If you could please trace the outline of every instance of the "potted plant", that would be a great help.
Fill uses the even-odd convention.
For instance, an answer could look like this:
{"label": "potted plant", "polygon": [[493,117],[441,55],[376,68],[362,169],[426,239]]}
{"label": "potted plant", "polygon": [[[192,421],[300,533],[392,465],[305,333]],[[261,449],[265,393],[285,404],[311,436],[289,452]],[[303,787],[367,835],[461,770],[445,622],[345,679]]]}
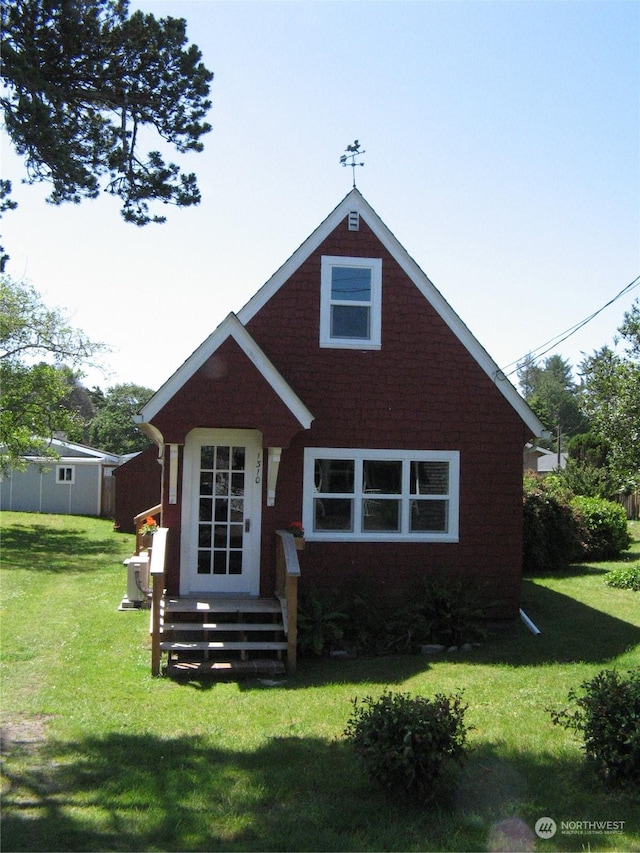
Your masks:
{"label": "potted plant", "polygon": [[304,550],[305,545],[304,532],[304,528],[301,522],[295,521],[288,524],[288,532],[292,534],[294,538],[297,551],[298,550]]}
{"label": "potted plant", "polygon": [[158,529],[158,525],[154,517],[148,516],[140,527],[138,531],[141,538],[141,546],[144,548],[150,548],[152,544],[152,539],[153,533]]}

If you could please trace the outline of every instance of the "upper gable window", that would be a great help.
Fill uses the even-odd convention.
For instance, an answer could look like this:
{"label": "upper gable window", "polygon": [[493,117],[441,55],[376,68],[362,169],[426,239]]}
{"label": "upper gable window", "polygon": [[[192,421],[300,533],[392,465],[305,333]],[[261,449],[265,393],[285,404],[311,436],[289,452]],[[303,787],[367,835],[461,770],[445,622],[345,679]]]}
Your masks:
{"label": "upper gable window", "polygon": [[347,348],[381,348],[381,314],[382,260],[374,258],[353,258],[337,256],[323,256],[321,262],[321,304],[320,345],[324,347]]}

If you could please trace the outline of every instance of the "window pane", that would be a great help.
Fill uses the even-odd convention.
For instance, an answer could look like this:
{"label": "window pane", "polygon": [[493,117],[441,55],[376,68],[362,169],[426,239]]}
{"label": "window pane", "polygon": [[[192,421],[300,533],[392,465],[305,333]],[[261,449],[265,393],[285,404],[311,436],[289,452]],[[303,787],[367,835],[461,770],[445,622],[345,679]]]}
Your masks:
{"label": "window pane", "polygon": [[234,471],[243,471],[245,467],[245,447],[234,447],[232,455],[232,467]]}
{"label": "window pane", "polygon": [[216,495],[221,496],[227,496],[229,493],[229,475],[226,471],[222,473],[216,473],[215,477],[216,483]]}
{"label": "window pane", "polygon": [[229,556],[229,574],[238,575],[242,573],[242,551],[230,551]]}
{"label": "window pane", "polygon": [[444,500],[411,500],[411,532],[448,532],[448,512],[449,502]]}
{"label": "window pane", "polygon": [[216,449],[216,466],[218,470],[229,470],[229,460],[230,448],[227,446],[218,446]]}
{"label": "window pane", "polygon": [[198,554],[198,559],[197,574],[211,574],[210,555],[210,551],[199,551]]}
{"label": "window pane", "polygon": [[213,503],[210,498],[201,498],[199,504],[199,521],[203,521],[207,522],[212,520]]}
{"label": "window pane", "polygon": [[227,499],[224,498],[220,499],[216,499],[215,504],[215,520],[219,522],[224,522],[228,521],[229,507],[229,503]]}
{"label": "window pane", "polygon": [[213,574],[227,574],[227,552],[224,550],[219,551],[214,551],[213,568]]}
{"label": "window pane", "polygon": [[210,470],[214,468],[214,446],[201,446],[201,468]]}
{"label": "window pane", "polygon": [[332,267],[331,298],[336,301],[371,301],[371,269],[362,267]]}
{"label": "window pane", "polygon": [[320,493],[327,494],[335,493],[351,494],[354,490],[354,460],[315,459],[315,490]]}
{"label": "window pane", "polygon": [[328,530],[353,531],[353,501],[350,499],[320,499],[318,498],[314,500],[314,529],[317,531]]}
{"label": "window pane", "polygon": [[440,494],[446,495],[449,494],[449,463],[444,461],[440,462],[417,462],[415,461],[411,463],[411,484],[410,493],[423,495]]}
{"label": "window pane", "polygon": [[230,533],[229,544],[231,548],[242,549],[243,541],[243,524],[231,524],[230,527]]}
{"label": "window pane", "polygon": [[368,340],[370,337],[370,327],[369,323],[370,315],[370,311],[369,307],[348,306],[340,305],[332,305],[331,310],[331,328],[330,333],[332,338],[354,338]]}
{"label": "window pane", "polygon": [[368,531],[389,531],[398,532],[400,529],[400,501],[394,500],[365,498],[363,501],[363,518],[362,522],[363,530]]}
{"label": "window pane", "polygon": [[200,475],[200,495],[213,495],[213,476],[211,472],[203,471]]}
{"label": "window pane", "polygon": [[198,544],[200,548],[211,548],[212,530],[211,525],[205,524],[199,524]]}
{"label": "window pane", "polygon": [[402,461],[389,461],[363,460],[363,492],[368,493],[391,494],[402,494]]}

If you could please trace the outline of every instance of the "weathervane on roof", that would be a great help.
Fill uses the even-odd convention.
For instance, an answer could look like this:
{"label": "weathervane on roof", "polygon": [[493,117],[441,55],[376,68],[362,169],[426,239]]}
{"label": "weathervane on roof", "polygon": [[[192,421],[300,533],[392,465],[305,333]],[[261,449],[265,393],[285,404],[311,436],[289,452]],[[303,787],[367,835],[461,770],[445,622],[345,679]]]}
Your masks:
{"label": "weathervane on roof", "polygon": [[343,167],[349,166],[352,168],[353,182],[353,187],[356,188],[355,171],[356,166],[364,166],[364,162],[356,162],[356,157],[361,156],[367,152],[364,150],[360,150],[360,142],[356,139],[352,145],[347,146],[344,153],[340,158],[340,162]]}

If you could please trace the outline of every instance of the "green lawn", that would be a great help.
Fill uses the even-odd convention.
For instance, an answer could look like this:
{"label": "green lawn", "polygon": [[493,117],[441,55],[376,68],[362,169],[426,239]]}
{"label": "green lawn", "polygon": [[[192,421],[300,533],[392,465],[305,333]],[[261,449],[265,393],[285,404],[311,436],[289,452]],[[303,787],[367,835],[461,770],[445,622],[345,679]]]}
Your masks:
{"label": "green lawn", "polygon": [[[353,660],[300,660],[298,675],[275,683],[257,680],[240,683],[181,683],[151,678],[147,612],[117,612],[127,582],[122,560],[133,552],[133,537],[114,533],[109,522],[86,518],[3,513],[1,591],[3,747],[2,851],[135,851],[582,850],[640,850],[640,799],[603,790],[584,763],[580,743],[571,733],[552,724],[546,708],[564,706],[568,690],[607,666],[623,670],[640,663],[640,593],[606,587],[602,576],[614,563],[575,567],[567,576],[524,581],[523,608],[543,633],[535,638],[520,621],[493,634],[479,649],[432,658],[400,656]],[[472,750],[452,805],[427,811],[393,799],[371,788],[359,764],[341,737],[354,696],[377,695],[385,688],[427,694],[464,690]],[[555,838],[519,846],[519,840],[545,815],[558,822]],[[624,821],[611,835],[596,831],[587,821]],[[640,559],[640,525],[634,524],[635,547],[624,559]]]}

